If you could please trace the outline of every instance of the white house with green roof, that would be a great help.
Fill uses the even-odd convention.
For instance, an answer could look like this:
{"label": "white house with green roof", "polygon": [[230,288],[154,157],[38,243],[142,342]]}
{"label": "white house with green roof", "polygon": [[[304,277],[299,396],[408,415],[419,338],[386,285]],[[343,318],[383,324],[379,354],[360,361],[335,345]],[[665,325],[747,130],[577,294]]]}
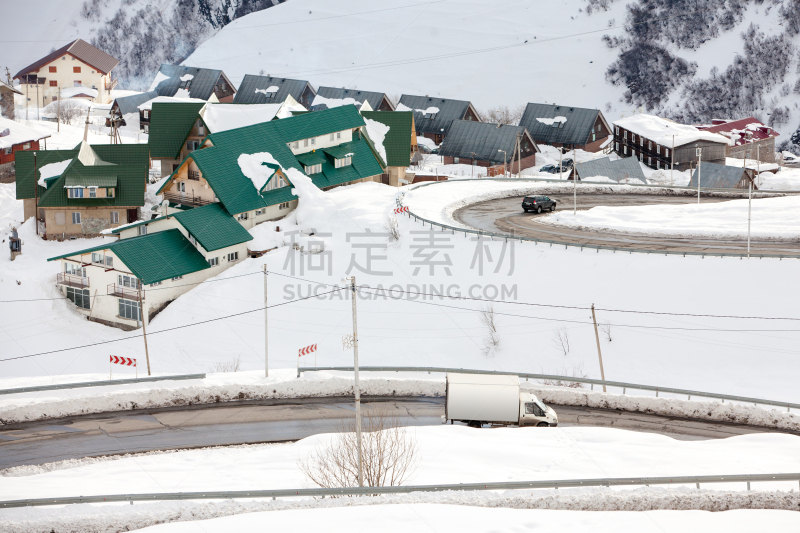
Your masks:
{"label": "white house with green roof", "polygon": [[293,168],[308,175],[314,184],[323,190],[363,181],[380,181],[386,165],[366,133],[366,123],[355,107],[348,105],[331,109],[209,134],[198,149],[188,154],[176,169],[161,185],[157,193],[170,202],[166,209],[191,209],[218,202],[247,229],[261,222],[282,218],[297,205],[286,170]]}
{"label": "white house with green roof", "polygon": [[64,295],[75,303],[78,310],[94,321],[128,330],[139,326],[143,318],[148,321],[169,303],[198,284],[247,258],[247,242],[253,238],[220,204],[211,204],[200,208],[175,213],[148,221],[129,224],[110,231],[120,239],[48,259],[61,261],[62,266],[56,280],[57,285]]}

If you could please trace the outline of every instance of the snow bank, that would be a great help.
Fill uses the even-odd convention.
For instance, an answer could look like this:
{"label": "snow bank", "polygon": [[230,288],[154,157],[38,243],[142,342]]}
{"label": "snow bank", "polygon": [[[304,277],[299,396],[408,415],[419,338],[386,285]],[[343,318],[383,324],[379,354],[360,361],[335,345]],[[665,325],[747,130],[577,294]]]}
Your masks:
{"label": "snow bank", "polygon": [[371,119],[365,118],[367,133],[370,139],[379,153],[384,163],[388,162],[384,145],[385,138],[391,128],[389,126]]}
{"label": "snow bank", "polygon": [[96,98],[98,95],[98,91],[95,89],[87,87],[68,87],[61,89],[61,98],[64,99],[70,98],[77,95],[84,94]]}
{"label": "snow bank", "polygon": [[40,177],[37,183],[42,187],[47,188],[46,180],[53,177],[60,176],[71,162],[71,158],[60,162],[48,164],[43,166],[39,169],[40,173]]}
{"label": "snow bank", "polygon": [[[541,223],[563,226],[622,232],[644,232],[669,235],[747,238],[748,224],[748,199],[734,199],[719,203],[636,206],[600,206],[580,211],[576,214],[561,212],[550,214],[540,219]],[[752,206],[751,237],[761,239],[796,239],[800,237],[800,197],[786,197],[753,199]]]}
{"label": "snow bank", "polygon": [[241,171],[246,177],[250,179],[257,191],[260,191],[266,184],[269,178],[274,174],[275,170],[265,165],[265,163],[280,166],[276,159],[268,152],[262,152],[251,154],[242,154],[238,157],[237,162]]}

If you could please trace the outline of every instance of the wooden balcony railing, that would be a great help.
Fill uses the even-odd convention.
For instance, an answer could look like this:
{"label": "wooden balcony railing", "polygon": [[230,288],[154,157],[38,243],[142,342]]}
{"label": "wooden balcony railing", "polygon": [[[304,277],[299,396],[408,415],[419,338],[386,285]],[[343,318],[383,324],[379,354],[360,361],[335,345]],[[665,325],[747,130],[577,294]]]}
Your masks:
{"label": "wooden balcony railing", "polygon": [[[129,287],[123,287],[117,284],[109,284],[107,287],[107,294],[127,299],[132,300],[138,301],[140,293],[138,289]],[[142,297],[144,297],[144,291],[140,291],[142,292]]]}
{"label": "wooden balcony railing", "polygon": [[89,282],[89,278],[85,277],[77,276],[64,273],[58,273],[57,276],[57,284],[62,285],[79,288],[89,288],[90,284]]}
{"label": "wooden balcony railing", "polygon": [[188,170],[188,179],[196,181],[200,181],[200,175],[199,171]]}
{"label": "wooden balcony railing", "polygon": [[108,91],[114,90],[113,89],[117,86],[118,82],[118,78],[114,78],[113,80],[109,80],[105,85],[105,89]]}
{"label": "wooden balcony railing", "polygon": [[177,204],[179,204],[190,207],[198,207],[212,203],[211,201],[192,195],[194,194],[187,193],[163,192],[163,198]]}

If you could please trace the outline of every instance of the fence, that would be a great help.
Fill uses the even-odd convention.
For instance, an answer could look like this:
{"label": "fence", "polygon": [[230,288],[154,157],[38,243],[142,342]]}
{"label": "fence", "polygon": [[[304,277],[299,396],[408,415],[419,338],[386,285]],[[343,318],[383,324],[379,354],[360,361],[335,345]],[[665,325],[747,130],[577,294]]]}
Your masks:
{"label": "fence", "polygon": [[121,385],[134,383],[153,382],[171,380],[180,380],[205,379],[206,374],[199,374],[177,375],[123,379],[59,384],[8,389],[0,389],[0,395],[34,392],[53,390],[93,387],[115,385]]}
{"label": "fence", "polygon": [[[469,234],[487,236],[494,240],[495,237],[501,240],[539,243],[568,247],[592,249],[598,251],[603,250],[615,252],[642,253],[646,254],[663,255],[714,257],[759,258],[800,259],[800,255],[760,254],[748,254],[700,251],[696,252],[692,251],[652,250],[576,243],[533,238],[510,234],[505,234],[453,226],[433,221],[417,215],[409,209],[407,215],[417,221],[421,221],[424,227],[425,223],[439,227],[442,231],[449,230],[454,234],[458,232],[464,232],[465,236]],[[499,178],[482,178],[478,179],[461,179],[457,181],[495,181],[559,183],[565,184],[565,180],[561,180],[538,178],[517,178],[511,179]],[[638,187],[644,189],[661,189],[698,191],[694,188],[677,186],[663,186],[626,184],[626,186]],[[721,189],[703,188],[702,191],[708,193],[728,193],[733,196],[739,197],[743,193],[726,189]],[[800,194],[800,191],[759,191],[761,196],[771,195]],[[588,185],[616,186],[620,184],[611,184],[602,182],[581,181]],[[420,183],[416,188],[430,186],[445,182]],[[402,201],[404,193],[396,200],[398,207],[404,207]]]}
{"label": "fence", "polygon": [[246,498],[311,497],[398,494],[426,492],[543,489],[591,487],[669,485],[687,485],[694,484],[699,490],[700,484],[719,483],[746,483],[749,491],[753,482],[800,481],[800,472],[799,473],[773,474],[698,476],[613,478],[577,479],[532,481],[475,483],[382,487],[370,487],[262,490],[244,491],[220,491],[161,493],[124,494],[31,499],[0,501],[0,508],[9,508],[90,503],[121,502],[179,500],[217,500]]}
{"label": "fence", "polygon": [[[766,405],[782,407],[786,407],[789,412],[791,408],[800,409],[800,404],[747,397],[673,388],[587,378],[541,374],[499,371],[477,370],[440,367],[405,367],[383,366],[359,366],[360,372],[415,372],[440,373],[482,374],[491,375],[514,375],[527,379],[569,382],[590,384],[593,391],[594,385],[621,388],[625,395],[628,389],[651,391],[656,392],[656,396],[662,393],[686,395],[690,401],[692,396],[715,399],[733,401],[758,405]],[[298,378],[301,372],[324,371],[354,371],[353,367],[332,367],[299,367],[298,372]]]}

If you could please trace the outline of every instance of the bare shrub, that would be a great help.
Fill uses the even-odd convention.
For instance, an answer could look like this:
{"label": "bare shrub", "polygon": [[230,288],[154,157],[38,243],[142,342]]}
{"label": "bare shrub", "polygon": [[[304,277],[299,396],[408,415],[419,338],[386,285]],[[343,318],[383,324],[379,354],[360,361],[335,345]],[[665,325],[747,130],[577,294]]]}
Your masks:
{"label": "bare shrub", "polygon": [[81,118],[85,117],[86,113],[86,108],[74,100],[66,99],[62,99],[59,105],[58,101],[50,103],[45,109],[46,112],[53,113],[62,123],[72,125],[73,122],[79,124]]}
{"label": "bare shrub", "polygon": [[[587,375],[583,368],[583,363],[573,364],[571,372],[564,367],[557,371],[557,375],[581,378],[586,378]],[[584,388],[584,384],[567,380],[556,379],[554,380],[540,380],[540,383],[545,385],[556,386],[571,388]]]}
{"label": "bare shrub", "polygon": [[[398,486],[408,480],[418,465],[419,450],[416,438],[400,425],[400,421],[383,410],[372,416],[362,418],[362,459],[364,482],[365,486],[375,487],[384,486]],[[338,431],[327,444],[322,444],[298,461],[298,466],[310,481],[324,488],[349,487],[358,487],[358,452],[355,419],[347,419],[339,425]]]}
{"label": "bare shrub", "polygon": [[563,325],[554,330],[552,342],[557,349],[562,352],[565,357],[568,356],[570,350],[569,337],[568,329]]}
{"label": "bare shrub", "polygon": [[490,123],[509,125],[517,125],[523,114],[525,109],[525,105],[519,105],[513,108],[509,108],[509,106],[503,105],[491,108],[480,113],[484,121]]}
{"label": "bare shrub", "polygon": [[399,223],[396,217],[392,215],[387,215],[384,221],[384,228],[388,236],[389,241],[399,241],[400,238]]}
{"label": "bare shrub", "polygon": [[479,317],[481,322],[487,329],[487,335],[484,340],[482,350],[484,355],[488,356],[493,355],[498,351],[500,344],[500,338],[497,329],[494,307],[491,304],[482,308]]}
{"label": "bare shrub", "polygon": [[600,323],[602,324],[598,324],[599,328],[602,333],[604,337],[606,337],[607,341],[610,342],[612,341],[612,327],[610,323]]}
{"label": "bare shrub", "polygon": [[215,362],[212,367],[212,371],[217,373],[222,372],[238,372],[240,367],[240,356],[236,356],[236,357],[228,361],[219,362]]}

